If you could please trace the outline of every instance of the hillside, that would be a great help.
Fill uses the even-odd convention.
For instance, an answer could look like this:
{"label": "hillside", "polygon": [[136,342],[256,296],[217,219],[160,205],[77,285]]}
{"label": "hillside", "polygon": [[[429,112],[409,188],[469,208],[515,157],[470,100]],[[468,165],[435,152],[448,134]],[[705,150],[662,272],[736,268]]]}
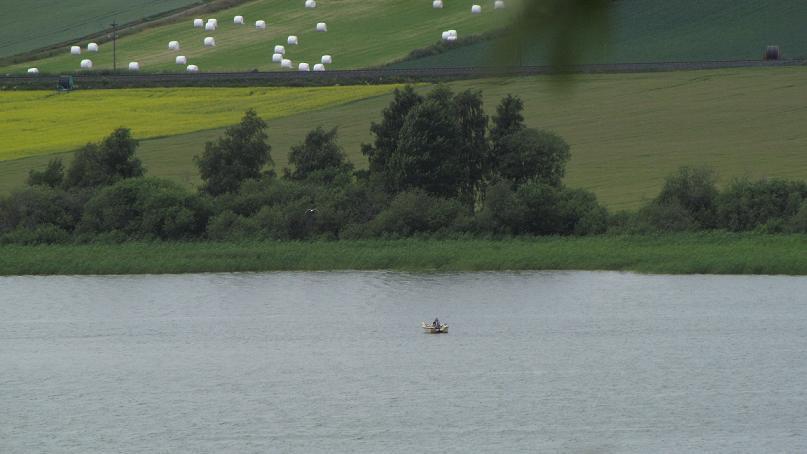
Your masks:
{"label": "hillside", "polygon": [[107,29],[113,20],[123,24],[201,2],[201,0],[54,0],[28,0],[13,2],[3,2],[0,17],[0,58],[22,53],[61,42],[86,36]]}
{"label": "hillside", "polygon": [[[417,2],[410,0],[386,0],[382,3],[359,0],[334,0],[320,1],[316,9],[305,9],[303,1],[258,0],[216,13],[220,27],[215,31],[209,32],[194,27],[191,20],[152,28],[118,40],[118,64],[125,68],[129,61],[139,61],[144,71],[183,71],[185,67],[174,64],[176,55],[186,55],[191,64],[198,65],[202,71],[280,70],[279,65],[270,62],[274,44],[286,44],[288,35],[297,35],[301,44],[287,47],[287,57],[296,62],[318,63],[323,54],[333,54],[333,68],[359,68],[384,64],[403,57],[413,49],[427,46],[439,41],[443,30],[455,29],[465,36],[503,27],[507,22],[509,11],[515,10],[515,6],[505,11],[493,11],[491,0],[481,15],[470,15],[471,0],[447,2],[443,10],[432,9],[430,2]],[[43,72],[53,73],[79,70],[81,58],[92,58],[95,70],[112,68],[111,46],[102,46],[100,53],[71,56],[66,48],[63,55],[1,69],[0,72],[24,72],[27,67],[37,67]],[[204,48],[203,41],[207,35],[216,39],[216,48]],[[168,51],[168,43],[173,40],[180,41],[181,52]],[[316,33],[317,22],[327,22],[328,33]],[[247,25],[233,25],[234,15],[244,15]],[[266,20],[267,30],[257,30],[254,25],[256,20]],[[509,0],[514,6],[518,0]]]}
{"label": "hillside", "polygon": [[[611,35],[600,47],[590,49],[579,57],[580,63],[615,63],[760,59],[766,46],[770,44],[779,45],[785,58],[807,58],[807,3],[787,0],[713,0],[696,2],[685,0],[622,0],[614,3]],[[503,48],[494,40],[454,49],[439,55],[401,63],[394,66],[402,68],[423,67],[479,66],[503,63],[496,58],[513,53]],[[547,53],[541,43],[524,44],[521,56],[505,62],[528,65],[542,65],[547,63]]]}
{"label": "hillside", "polygon": [[[556,131],[569,141],[573,150],[566,180],[567,185],[591,189],[612,209],[633,208],[658,192],[664,177],[682,165],[709,165],[718,170],[723,183],[744,175],[759,177],[807,178],[807,132],[803,127],[807,119],[807,68],[780,68],[617,75],[579,76],[574,86],[560,86],[544,77],[467,81],[451,83],[453,89],[483,89],[489,113],[502,96],[513,92],[525,99],[527,124]],[[390,101],[390,87],[377,87],[380,91],[355,94],[350,101],[275,114],[268,102],[258,111],[268,116],[272,155],[279,169],[284,166],[290,145],[300,142],[307,131],[319,125],[339,127],[340,140],[352,161],[360,167],[367,166],[359,145],[370,140],[369,123],[378,120],[382,108]],[[160,132],[167,137],[143,141],[138,153],[152,175],[163,176],[194,186],[198,180],[192,157],[203,150],[205,141],[214,139],[222,133],[222,128],[182,134],[181,123],[167,122],[176,132]],[[138,90],[139,112],[146,113],[159,107],[160,117],[140,116],[141,125],[128,124],[138,137],[144,138],[144,127],[168,117],[181,117],[194,109],[191,105],[163,102],[174,90]],[[43,167],[50,157],[46,152],[34,157],[0,162],[0,193],[22,184],[30,168]],[[258,98],[217,96],[210,109],[228,112],[233,118],[248,106],[258,106]],[[53,128],[48,122],[39,122],[37,128],[16,139],[22,150]],[[47,109],[48,98],[28,102],[27,109]],[[117,108],[122,99],[112,98],[105,100],[105,112]],[[5,103],[2,110],[18,110],[21,104]],[[125,91],[101,92],[108,96],[122,96]],[[91,92],[76,92],[69,96],[96,96]],[[97,109],[90,104],[76,103],[76,108]],[[93,141],[110,131],[98,131]],[[0,93],[0,100],[7,99],[8,93]],[[77,119],[89,113],[76,112]]]}

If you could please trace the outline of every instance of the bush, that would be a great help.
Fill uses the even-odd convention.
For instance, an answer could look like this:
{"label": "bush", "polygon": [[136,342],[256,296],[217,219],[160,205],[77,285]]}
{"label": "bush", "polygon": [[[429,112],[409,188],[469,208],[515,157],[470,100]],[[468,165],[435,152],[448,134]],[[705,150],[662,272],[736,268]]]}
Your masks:
{"label": "bush", "polygon": [[796,216],[807,198],[807,183],[800,181],[768,180],[753,181],[745,180],[737,180],[725,191],[718,197],[718,226],[734,231],[744,231],[753,230],[765,225],[776,219],[784,220]]}
{"label": "bush", "polygon": [[80,193],[69,193],[61,189],[52,188],[47,186],[36,186],[25,188],[15,191],[7,198],[0,200],[0,231],[7,231],[19,228],[34,230],[43,225],[50,225],[69,232],[74,230],[81,216],[83,199]]}
{"label": "bush", "polygon": [[689,213],[688,217],[695,221],[700,228],[712,228],[717,225],[716,212],[716,204],[718,193],[716,185],[716,175],[713,170],[706,168],[698,168],[682,167],[673,175],[667,178],[660,194],[656,199],[656,204],[662,206],[671,205],[682,208]]}
{"label": "bush", "polygon": [[662,204],[654,201],[639,210],[637,217],[637,223],[634,227],[635,233],[664,232],[674,232],[693,231],[698,229],[699,225],[691,213],[677,202],[671,202],[666,204]]}
{"label": "bush", "polygon": [[324,184],[329,184],[341,175],[351,173],[353,166],[347,162],[343,149],[336,143],[337,129],[335,128],[327,132],[320,126],[308,133],[303,143],[293,146],[290,151],[288,159],[294,170],[285,169],[285,173],[288,178],[296,180],[302,180],[313,178]]}
{"label": "bush", "polygon": [[392,200],[391,205],[368,224],[368,234],[375,236],[409,236],[421,233],[432,233],[440,231],[450,231],[459,223],[467,223],[466,216],[467,211],[459,201],[431,196],[424,191],[418,189],[401,193]]}
{"label": "bush", "polygon": [[59,187],[63,184],[64,176],[64,168],[61,158],[55,158],[50,160],[45,170],[44,171],[30,170],[27,183],[31,186],[47,186],[53,188]]}
{"label": "bush", "polygon": [[81,150],[76,153],[64,179],[64,185],[68,188],[85,188],[109,185],[123,179],[140,177],[144,175],[145,171],[140,160],[133,156],[140,143],[132,138],[130,129],[119,128],[99,144],[88,144]]}
{"label": "bush", "polygon": [[565,166],[570,157],[569,145],[559,136],[553,133],[529,128],[523,128],[502,137],[495,147],[496,154],[493,158],[493,172],[503,178],[521,184],[535,180],[548,185],[559,186],[565,173]]}
{"label": "bush", "polygon": [[82,232],[94,233],[107,232],[118,230],[125,233],[131,239],[145,239],[152,238],[176,240],[197,237],[205,231],[210,211],[203,203],[200,197],[191,193],[182,187],[172,182],[153,178],[141,178],[122,181],[102,190],[86,204],[80,227]]}
{"label": "bush", "polygon": [[8,232],[0,236],[0,244],[13,244],[26,245],[49,244],[61,244],[71,242],[71,234],[63,229],[51,224],[42,224],[30,229],[28,228],[18,228]]}

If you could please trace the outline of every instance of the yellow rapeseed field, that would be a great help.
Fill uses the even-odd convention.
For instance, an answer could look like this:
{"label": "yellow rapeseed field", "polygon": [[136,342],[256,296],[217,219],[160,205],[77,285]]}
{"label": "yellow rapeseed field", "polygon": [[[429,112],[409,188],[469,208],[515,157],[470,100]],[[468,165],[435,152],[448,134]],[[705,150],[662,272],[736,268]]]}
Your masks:
{"label": "yellow rapeseed field", "polygon": [[253,108],[265,119],[269,120],[389,93],[395,86],[380,86],[319,87],[299,88],[196,88],[103,90],[77,91],[65,94],[47,91],[0,92],[0,161],[42,154],[74,150],[89,142],[98,141],[117,127],[129,127],[138,139],[154,138],[222,127],[236,123],[246,110]]}

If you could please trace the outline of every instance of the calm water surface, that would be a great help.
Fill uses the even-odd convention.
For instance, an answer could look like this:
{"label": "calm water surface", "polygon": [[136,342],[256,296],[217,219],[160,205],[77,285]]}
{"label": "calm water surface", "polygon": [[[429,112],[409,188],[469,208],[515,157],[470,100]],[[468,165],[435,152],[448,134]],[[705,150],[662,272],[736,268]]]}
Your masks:
{"label": "calm water surface", "polygon": [[[4,453],[184,452],[195,453],[295,452],[525,452],[807,452],[807,278],[772,277],[656,276],[586,272],[419,274],[346,272],[195,275],[179,276],[0,278],[0,451]],[[418,324],[437,315],[451,326],[449,335],[423,335]]]}

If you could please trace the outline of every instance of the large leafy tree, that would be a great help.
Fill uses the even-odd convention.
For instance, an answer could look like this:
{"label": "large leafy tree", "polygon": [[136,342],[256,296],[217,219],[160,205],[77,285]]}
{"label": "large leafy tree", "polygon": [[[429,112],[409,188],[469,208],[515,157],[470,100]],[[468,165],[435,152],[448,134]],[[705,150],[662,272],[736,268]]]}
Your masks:
{"label": "large leafy tree", "polygon": [[400,131],[409,112],[423,101],[422,97],[415,92],[413,87],[407,85],[404,89],[395,89],[393,101],[382,112],[382,119],[380,123],[372,123],[370,129],[375,138],[373,144],[363,144],[362,153],[369,159],[369,170],[371,174],[382,175],[388,171],[388,161],[397,149]]}
{"label": "large leafy tree", "polygon": [[570,157],[569,145],[559,136],[553,133],[535,129],[525,128],[503,137],[498,143],[496,149],[496,166],[494,170],[499,177],[509,180],[517,184],[521,184],[534,180],[553,186],[559,186],[565,173],[565,167]]}
{"label": "large leafy tree", "polygon": [[270,155],[271,147],[267,144],[266,123],[258,116],[254,110],[247,111],[239,124],[226,129],[224,136],[219,138],[216,142],[208,142],[203,154],[194,158],[204,183],[202,189],[209,194],[214,196],[238,190],[242,182],[246,180],[260,177],[261,171],[266,164],[273,163]]}
{"label": "large leafy tree", "polygon": [[127,128],[119,128],[99,144],[88,144],[81,150],[77,152],[64,178],[64,185],[69,188],[95,187],[112,184],[123,179],[139,177],[144,175],[145,171],[140,160],[134,156],[140,143],[131,136],[131,130]]}
{"label": "large leafy tree", "polygon": [[323,182],[331,182],[336,174],[348,172],[353,168],[347,161],[343,149],[337,142],[337,127],[327,131],[320,126],[308,133],[303,143],[293,146],[289,154],[289,163],[295,168],[292,170],[286,169],[287,177],[296,180],[303,180],[316,175],[322,176]]}

